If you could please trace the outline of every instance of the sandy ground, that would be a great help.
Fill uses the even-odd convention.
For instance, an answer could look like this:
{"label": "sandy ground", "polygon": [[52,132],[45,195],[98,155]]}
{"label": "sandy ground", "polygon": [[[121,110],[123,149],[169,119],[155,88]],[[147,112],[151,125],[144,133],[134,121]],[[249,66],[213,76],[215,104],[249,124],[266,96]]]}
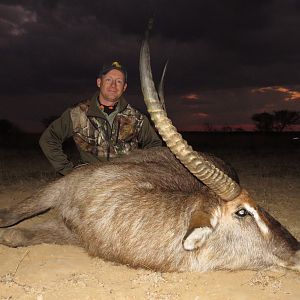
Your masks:
{"label": "sandy ground", "polygon": [[[0,299],[132,299],[192,299],[197,300],[216,299],[300,299],[300,273],[283,269],[256,271],[223,271],[204,273],[159,273],[141,269],[136,270],[125,266],[103,261],[102,259],[89,257],[83,249],[77,247],[41,244],[41,245],[12,249],[0,244]],[[242,158],[232,155],[231,159],[241,178],[242,184],[255,198],[263,206],[295,235],[300,240],[300,203],[299,199],[300,191],[299,168],[296,167],[299,156],[264,157],[256,158],[245,153]],[[8,207],[11,202],[20,200],[34,191],[40,182],[33,180],[12,185],[0,185],[0,207]],[[45,215],[37,217],[38,221],[51,217],[51,212]],[[26,226],[26,222],[37,222],[33,219],[25,222],[19,226]]]}

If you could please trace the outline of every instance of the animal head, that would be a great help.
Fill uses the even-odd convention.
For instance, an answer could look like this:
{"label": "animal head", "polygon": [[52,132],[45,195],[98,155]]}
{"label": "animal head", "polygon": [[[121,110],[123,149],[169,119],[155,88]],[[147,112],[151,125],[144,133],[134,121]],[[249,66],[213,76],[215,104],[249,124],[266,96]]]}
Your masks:
{"label": "animal head", "polygon": [[[196,251],[200,256],[211,256],[217,267],[235,266],[245,268],[259,266],[263,260],[265,265],[279,265],[298,270],[300,269],[299,250],[299,242],[277,221],[259,206],[255,202],[246,190],[242,189],[240,185],[215,166],[212,162],[206,159],[199,153],[193,150],[177,131],[165,112],[164,98],[162,90],[157,93],[152,77],[150,62],[150,54],[147,34],[140,51],[140,70],[141,84],[145,102],[149,113],[157,129],[169,148],[173,153],[190,172],[214,192],[220,198],[220,204],[208,211],[203,213],[203,208],[194,210],[191,215],[186,234],[183,239],[182,246],[187,251]],[[223,249],[219,254],[218,249]],[[164,69],[163,78],[165,73]]]}

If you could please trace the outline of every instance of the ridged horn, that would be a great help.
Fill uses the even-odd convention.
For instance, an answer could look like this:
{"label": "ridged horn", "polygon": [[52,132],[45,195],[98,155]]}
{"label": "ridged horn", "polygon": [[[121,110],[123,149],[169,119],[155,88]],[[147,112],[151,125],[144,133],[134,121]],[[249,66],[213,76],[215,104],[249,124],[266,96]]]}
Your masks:
{"label": "ridged horn", "polygon": [[144,41],[143,41],[140,53],[140,71],[141,85],[144,98],[148,111],[160,135],[174,155],[184,164],[187,169],[225,201],[230,201],[236,198],[242,190],[238,184],[210,162],[205,159],[201,154],[193,150],[182,137],[177,130],[172,124],[171,120],[167,116],[161,104],[153,81],[150,60],[150,55],[148,39],[148,32]]}

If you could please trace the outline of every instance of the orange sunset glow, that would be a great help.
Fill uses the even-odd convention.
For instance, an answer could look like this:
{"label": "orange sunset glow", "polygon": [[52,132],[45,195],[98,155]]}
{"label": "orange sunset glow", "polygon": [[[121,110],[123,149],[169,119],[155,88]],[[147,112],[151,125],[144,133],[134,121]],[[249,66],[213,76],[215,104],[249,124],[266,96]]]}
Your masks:
{"label": "orange sunset glow", "polygon": [[274,86],[272,87],[264,87],[256,89],[253,89],[252,92],[258,92],[263,93],[272,92],[276,92],[280,93],[285,94],[284,101],[300,101],[300,91],[290,89],[286,87],[280,86]]}
{"label": "orange sunset glow", "polygon": [[187,100],[193,101],[200,100],[200,95],[195,93],[189,93],[191,94],[184,95],[183,94],[182,99]]}

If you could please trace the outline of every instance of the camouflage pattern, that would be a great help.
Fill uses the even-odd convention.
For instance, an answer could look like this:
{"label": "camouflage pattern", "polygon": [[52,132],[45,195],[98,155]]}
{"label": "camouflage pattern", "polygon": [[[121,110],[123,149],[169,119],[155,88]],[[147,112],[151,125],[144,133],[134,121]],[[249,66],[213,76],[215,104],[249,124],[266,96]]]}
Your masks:
{"label": "camouflage pattern", "polygon": [[138,133],[140,132],[144,119],[143,115],[129,104],[122,111],[118,112],[113,121],[112,126],[111,127],[104,115],[99,114],[96,116],[89,116],[88,113],[90,106],[90,101],[86,100],[70,110],[70,114],[73,125],[73,137],[77,147],[81,150],[92,154],[102,160],[107,160],[114,157],[131,152],[134,149],[138,148]]}
{"label": "camouflage pattern", "polygon": [[162,144],[160,139],[151,125],[148,118],[135,109],[122,97],[119,100],[115,111],[108,115],[102,111],[98,101],[99,91],[88,100],[83,101],[68,109],[45,130],[40,138],[39,143],[43,152],[56,171],[63,175],[65,175],[72,171],[74,164],[64,152],[62,145],[65,140],[72,136],[78,148],[80,156],[80,163],[96,163],[100,161],[106,161],[113,157],[126,154],[138,147],[144,149],[161,146]]}

